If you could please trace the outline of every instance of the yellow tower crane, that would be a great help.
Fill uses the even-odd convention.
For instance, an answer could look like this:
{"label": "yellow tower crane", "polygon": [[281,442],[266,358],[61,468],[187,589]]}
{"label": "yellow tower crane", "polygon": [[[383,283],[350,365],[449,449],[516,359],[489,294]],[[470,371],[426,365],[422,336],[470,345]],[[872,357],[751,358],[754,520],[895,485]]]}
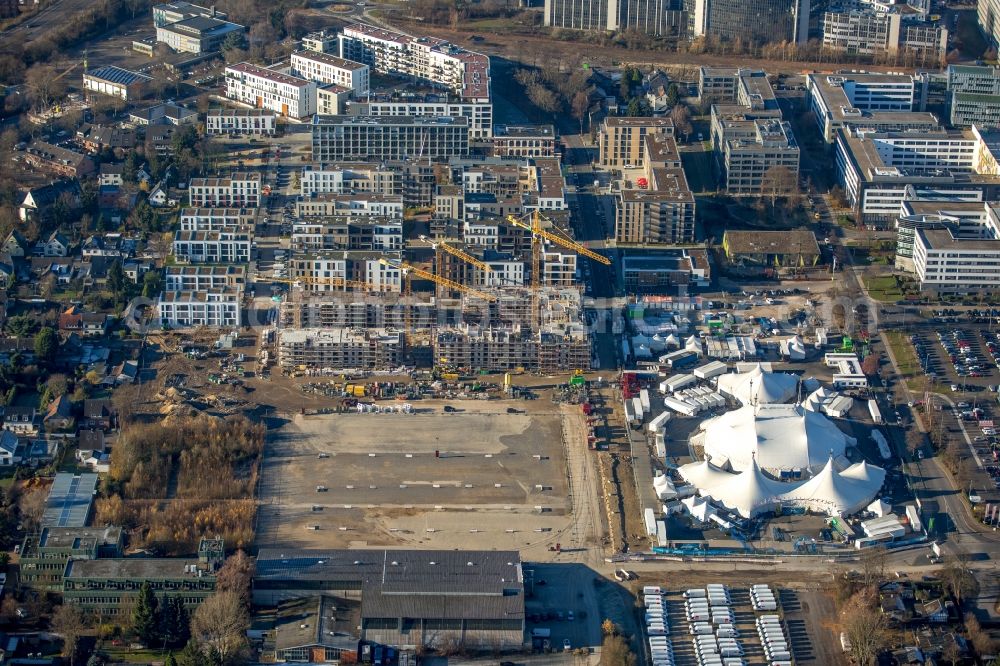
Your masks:
{"label": "yellow tower crane", "polygon": [[532,236],[532,311],[533,325],[536,331],[540,329],[541,321],[541,315],[538,301],[541,284],[541,245],[543,240],[547,240],[566,249],[570,250],[604,265],[608,265],[612,263],[610,259],[585,247],[579,243],[547,231],[541,228],[541,221],[549,218],[544,218],[537,210],[531,214],[531,223],[529,224],[512,215],[508,215],[506,219],[513,226],[529,231]]}
{"label": "yellow tower crane", "polygon": [[[493,302],[497,300],[496,296],[467,286],[460,283],[424,270],[402,261],[394,261],[379,258],[379,263],[385,266],[398,269],[403,272],[405,281],[408,283],[411,275],[434,282],[436,284],[456,290],[470,296]],[[405,292],[410,293],[408,285]]]}
{"label": "yellow tower crane", "polygon": [[436,250],[435,264],[437,273],[443,272],[443,254],[446,253],[458,259],[487,273],[490,271],[490,266],[472,255],[457,247],[450,245],[443,240],[434,240],[422,235],[419,239],[427,243]]}
{"label": "yellow tower crane", "polygon": [[350,280],[337,277],[315,277],[302,276],[293,278],[268,278],[264,281],[293,285],[298,284],[320,284],[340,286],[346,289],[350,288],[368,291],[379,291],[375,286],[367,282]]}

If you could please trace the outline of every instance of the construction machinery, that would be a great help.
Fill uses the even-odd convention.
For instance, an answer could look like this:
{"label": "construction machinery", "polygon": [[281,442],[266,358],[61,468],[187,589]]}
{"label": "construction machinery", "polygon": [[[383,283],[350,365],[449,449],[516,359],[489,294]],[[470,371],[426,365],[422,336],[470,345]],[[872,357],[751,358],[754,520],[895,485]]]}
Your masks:
{"label": "construction machinery", "polygon": [[541,286],[541,249],[542,241],[546,240],[604,265],[608,265],[612,263],[610,259],[572,240],[542,229],[541,225],[542,219],[554,225],[551,221],[536,210],[531,213],[531,224],[527,223],[513,215],[508,215],[506,219],[513,226],[529,231],[532,236],[532,269],[531,273],[532,305],[532,325],[537,332],[541,327],[541,315],[539,305],[539,294]]}
{"label": "construction machinery", "polygon": [[403,272],[404,278],[405,292],[409,294],[409,279],[414,276],[431,281],[438,285],[453,289],[467,295],[485,300],[489,302],[494,302],[498,299],[494,295],[467,286],[455,281],[435,274],[402,261],[394,261],[382,258],[378,262],[384,266],[395,268]]}

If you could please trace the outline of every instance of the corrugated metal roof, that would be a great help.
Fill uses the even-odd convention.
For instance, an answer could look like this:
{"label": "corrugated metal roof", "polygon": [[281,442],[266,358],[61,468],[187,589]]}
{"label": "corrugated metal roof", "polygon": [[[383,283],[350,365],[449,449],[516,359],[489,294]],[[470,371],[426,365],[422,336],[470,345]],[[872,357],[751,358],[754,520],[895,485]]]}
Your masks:
{"label": "corrugated metal roof", "polygon": [[83,474],[75,475],[68,473],[58,473],[50,489],[41,523],[42,527],[83,527],[86,523],[96,489],[98,478],[98,474]]}
{"label": "corrugated metal roof", "polygon": [[149,76],[114,66],[105,66],[85,72],[85,76],[105,81],[116,84],[127,86],[136,83],[143,83],[153,80]]}

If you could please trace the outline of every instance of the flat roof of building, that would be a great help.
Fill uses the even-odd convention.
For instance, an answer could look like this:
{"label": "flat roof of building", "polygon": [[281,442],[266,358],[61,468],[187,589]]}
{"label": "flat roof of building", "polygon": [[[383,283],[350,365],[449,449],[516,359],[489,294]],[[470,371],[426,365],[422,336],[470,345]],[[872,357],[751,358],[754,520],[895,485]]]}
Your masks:
{"label": "flat roof of building", "polygon": [[292,54],[292,58],[298,58],[312,61],[352,71],[362,70],[368,68],[365,64],[343,58],[334,55],[316,51],[308,50],[300,50]]}
{"label": "flat roof of building", "polygon": [[926,247],[937,250],[948,249],[971,251],[976,250],[994,252],[1000,252],[1000,240],[992,239],[956,237],[952,229],[946,227],[938,229],[920,228],[915,230],[922,238]]}
{"label": "flat roof of building", "polygon": [[230,108],[218,108],[207,111],[207,117],[219,116],[217,117],[247,117],[252,118],[271,117],[275,116],[274,112],[264,109]]}
{"label": "flat roof of building", "polygon": [[368,116],[340,115],[336,116],[330,115],[316,114],[313,119],[313,125],[363,125],[376,127],[412,125],[431,126],[468,126],[469,122],[468,118],[448,116]]}
{"label": "flat roof of building", "polygon": [[232,71],[259,77],[273,82],[301,88],[311,85],[312,82],[301,78],[256,65],[246,62],[226,66],[227,71]]}
{"label": "flat roof of building", "polygon": [[673,127],[673,122],[670,118],[656,117],[636,117],[614,116],[609,116],[605,118],[605,125],[609,127]]}
{"label": "flat roof of building", "polygon": [[128,70],[112,65],[108,65],[92,69],[84,72],[84,77],[111,83],[118,85],[127,86],[139,83],[140,84],[151,81],[152,77],[146,75],[141,73]]}
{"label": "flat roof of building", "polygon": [[820,250],[814,233],[806,230],[784,230],[780,231],[725,231],[725,242],[728,252],[735,254],[784,254],[788,253],[803,254],[819,254]]}
{"label": "flat roof of building", "polygon": [[554,139],[555,135],[555,129],[553,125],[549,124],[541,124],[537,125],[498,125],[494,127],[494,138],[539,138]]}
{"label": "flat roof of building", "polygon": [[131,557],[133,558],[103,558],[91,560],[69,560],[65,574],[65,578],[120,579],[136,580],[166,578],[176,579],[183,578],[199,578],[198,574],[190,571],[191,567],[199,564],[197,559]]}
{"label": "flat roof of building", "polygon": [[257,613],[259,619],[255,621],[256,628],[272,632],[275,649],[280,650],[318,645],[356,650],[360,633],[358,629],[361,623],[360,601],[325,595],[318,595],[288,600],[281,603],[271,612],[265,611]]}
{"label": "flat roof of building", "polygon": [[38,548],[69,549],[89,549],[95,546],[116,544],[121,538],[123,528],[114,526],[86,528],[68,527],[46,527],[42,529],[38,544]]}
{"label": "flat roof of building", "polygon": [[89,516],[98,481],[98,474],[85,474],[57,473],[49,492],[41,522],[42,527],[84,527]]}

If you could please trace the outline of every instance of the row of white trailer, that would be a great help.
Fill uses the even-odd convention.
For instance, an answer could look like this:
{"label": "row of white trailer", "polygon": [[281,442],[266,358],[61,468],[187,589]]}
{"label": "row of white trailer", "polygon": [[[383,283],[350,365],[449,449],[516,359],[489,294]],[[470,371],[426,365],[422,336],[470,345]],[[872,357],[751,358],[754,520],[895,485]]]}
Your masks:
{"label": "row of white trailer", "polygon": [[692,644],[699,666],[745,666],[744,652],[736,625],[728,588],[721,584],[710,584],[703,588],[693,588],[685,591],[685,612],[692,638]]}
{"label": "row of white trailer", "polygon": [[674,666],[673,644],[669,637],[670,630],[665,611],[665,604],[662,590],[657,586],[644,586],[643,595],[645,610],[645,623],[653,666]]}
{"label": "row of white trailer", "polygon": [[756,623],[758,634],[765,654],[771,666],[791,666],[792,660],[792,653],[779,616],[774,614],[758,616]]}
{"label": "row of white trailer", "polygon": [[770,611],[772,612],[777,610],[777,600],[772,590],[766,585],[753,585],[751,588],[751,601],[755,611]]}

